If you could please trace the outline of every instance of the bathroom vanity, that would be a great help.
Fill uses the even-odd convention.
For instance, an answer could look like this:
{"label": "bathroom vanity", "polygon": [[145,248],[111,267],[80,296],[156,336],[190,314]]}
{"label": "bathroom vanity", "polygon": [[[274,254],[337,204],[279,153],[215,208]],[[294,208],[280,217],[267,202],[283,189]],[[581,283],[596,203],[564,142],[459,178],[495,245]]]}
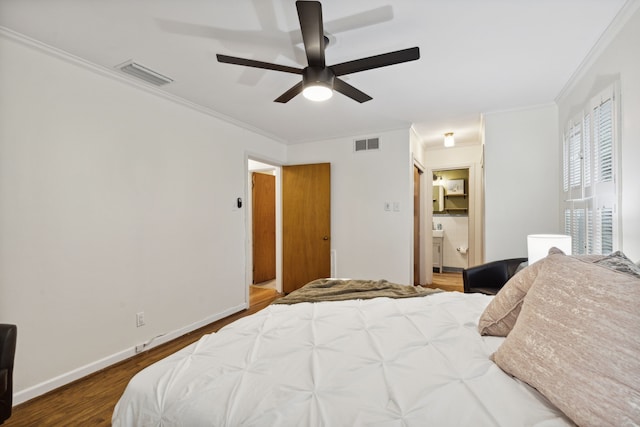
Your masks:
{"label": "bathroom vanity", "polygon": [[444,230],[433,230],[433,268],[438,268],[439,273],[442,273],[443,263],[443,242]]}

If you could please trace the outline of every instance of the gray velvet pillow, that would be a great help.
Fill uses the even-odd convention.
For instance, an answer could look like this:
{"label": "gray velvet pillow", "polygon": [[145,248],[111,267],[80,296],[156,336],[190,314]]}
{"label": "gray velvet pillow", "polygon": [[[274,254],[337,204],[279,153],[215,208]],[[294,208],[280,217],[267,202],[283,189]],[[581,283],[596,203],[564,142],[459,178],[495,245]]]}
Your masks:
{"label": "gray velvet pillow", "polygon": [[595,263],[604,267],[640,278],[640,267],[632,262],[625,254],[620,251],[617,251],[613,253],[595,262]]}

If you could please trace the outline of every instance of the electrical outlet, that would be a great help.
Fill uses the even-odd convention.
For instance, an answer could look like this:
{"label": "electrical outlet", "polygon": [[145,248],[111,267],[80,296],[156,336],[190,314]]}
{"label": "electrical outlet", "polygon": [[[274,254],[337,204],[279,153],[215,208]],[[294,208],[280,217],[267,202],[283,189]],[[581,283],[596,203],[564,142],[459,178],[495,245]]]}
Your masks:
{"label": "electrical outlet", "polygon": [[142,352],[145,348],[145,344],[140,344],[135,346],[135,352],[136,354]]}
{"label": "electrical outlet", "polygon": [[144,312],[139,312],[137,313],[136,314],[136,325],[137,327],[141,327],[145,325]]}

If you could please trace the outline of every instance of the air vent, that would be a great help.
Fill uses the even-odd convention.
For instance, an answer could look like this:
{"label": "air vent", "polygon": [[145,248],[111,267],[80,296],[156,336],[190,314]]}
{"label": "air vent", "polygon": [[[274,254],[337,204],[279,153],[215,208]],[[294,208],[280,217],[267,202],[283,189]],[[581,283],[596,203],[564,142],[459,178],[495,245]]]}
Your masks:
{"label": "air vent", "polygon": [[162,86],[173,82],[173,79],[169,78],[146,67],[136,63],[132,61],[129,61],[116,67],[121,70],[121,71],[144,81],[151,84],[158,86]]}
{"label": "air vent", "polygon": [[379,139],[377,136],[376,138],[362,139],[354,141],[354,151],[356,152],[374,150],[379,150]]}

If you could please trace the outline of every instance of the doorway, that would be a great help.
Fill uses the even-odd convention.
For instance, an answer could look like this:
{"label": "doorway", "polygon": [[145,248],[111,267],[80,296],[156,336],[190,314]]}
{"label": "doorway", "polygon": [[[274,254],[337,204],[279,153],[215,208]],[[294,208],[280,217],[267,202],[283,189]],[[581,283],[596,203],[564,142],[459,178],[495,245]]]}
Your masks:
{"label": "doorway", "polygon": [[276,251],[276,226],[275,211],[276,207],[275,196],[275,175],[272,173],[268,173],[257,171],[251,172],[252,196],[252,237],[253,271],[252,284],[257,285],[262,285],[268,282],[275,282],[276,274],[276,263],[275,259]]}
{"label": "doorway", "polygon": [[246,249],[248,293],[247,300],[251,305],[257,298],[268,298],[271,294],[282,293],[282,279],[281,262],[282,258],[281,245],[282,238],[280,190],[281,174],[281,167],[259,160],[247,158],[248,179],[247,200],[247,241]]}
{"label": "doorway", "polygon": [[[436,169],[432,171],[433,177],[432,220],[434,256],[434,266],[438,263],[440,272],[459,272],[469,267],[471,224],[470,224],[472,188],[469,168],[458,168],[456,169]],[[437,254],[440,258],[436,259]]]}
{"label": "doorway", "polygon": [[282,171],[282,195],[283,204],[282,208],[283,240],[283,290],[285,294],[292,292],[315,279],[331,277],[331,194],[330,163],[318,163],[283,166]]}
{"label": "doorway", "polygon": [[[247,233],[246,246],[246,259],[247,301],[250,301],[252,287],[260,286],[269,286],[279,293],[290,292],[314,279],[330,276],[331,269],[330,248],[330,163],[282,166],[277,166],[253,159],[247,158],[248,180],[246,226]],[[254,221],[253,176],[257,172],[274,175],[275,179],[275,280],[254,284],[254,265],[259,264],[255,259],[253,240],[260,233],[254,230]]]}

